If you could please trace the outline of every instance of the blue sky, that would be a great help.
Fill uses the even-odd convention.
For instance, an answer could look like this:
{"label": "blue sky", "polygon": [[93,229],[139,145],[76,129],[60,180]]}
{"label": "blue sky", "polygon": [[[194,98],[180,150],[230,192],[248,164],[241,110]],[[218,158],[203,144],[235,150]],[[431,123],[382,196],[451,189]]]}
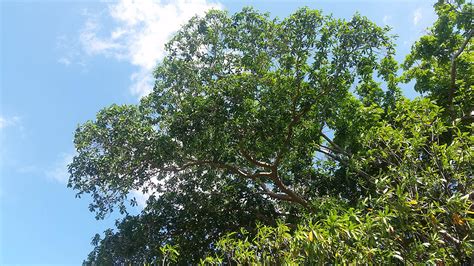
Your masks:
{"label": "blue sky", "polygon": [[[163,55],[163,45],[172,33],[191,16],[197,12],[201,14],[211,7],[225,9],[233,13],[248,5],[282,18],[302,6],[320,9],[337,17],[348,18],[357,11],[381,25],[387,24],[393,27],[393,33],[398,35],[397,59],[402,60],[415,40],[426,32],[425,28],[431,25],[435,18],[431,1],[233,1],[210,2],[205,0],[154,1],[141,1],[137,3],[121,0],[113,3],[82,1],[67,2],[53,1],[0,1],[0,211],[0,265],[80,265],[91,249],[90,242],[93,235],[113,226],[118,214],[112,214],[104,220],[97,221],[88,210],[89,198],[75,199],[75,192],[66,187],[68,175],[66,166],[74,154],[73,133],[78,124],[94,118],[97,111],[111,104],[136,103],[140,97],[149,91],[152,80],[150,72]],[[415,95],[409,86],[405,86],[406,94],[411,97]]]}

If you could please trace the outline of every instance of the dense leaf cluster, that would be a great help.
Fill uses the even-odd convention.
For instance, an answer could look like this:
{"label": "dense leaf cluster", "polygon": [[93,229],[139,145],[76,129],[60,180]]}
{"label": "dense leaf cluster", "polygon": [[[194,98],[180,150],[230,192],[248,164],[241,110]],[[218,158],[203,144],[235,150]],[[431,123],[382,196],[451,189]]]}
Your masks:
{"label": "dense leaf cluster", "polygon": [[[453,3],[440,1],[434,6],[439,18],[428,34],[415,43],[403,66],[403,76],[397,77],[398,65],[394,58],[395,51],[388,28],[382,28],[358,15],[347,21],[323,15],[320,11],[303,8],[282,21],[248,8],[231,16],[222,11],[210,11],[206,16],[191,19],[166,46],[167,55],[156,69],[154,90],[137,105],[114,105],[99,112],[95,121],[86,122],[76,130],[75,143],[78,154],[69,168],[71,175],[69,186],[94,198],[89,208],[101,218],[117,206],[124,214],[128,203],[137,204],[130,192],[137,191],[152,194],[141,214],[126,217],[117,223],[117,230],[108,230],[102,238],[98,235],[93,239],[94,249],[85,263],[102,265],[140,263],[268,264],[361,263],[469,263],[473,254],[473,149],[472,20],[472,5],[460,0]],[[413,100],[405,99],[398,88],[399,81],[415,80],[415,89],[426,95]]]}

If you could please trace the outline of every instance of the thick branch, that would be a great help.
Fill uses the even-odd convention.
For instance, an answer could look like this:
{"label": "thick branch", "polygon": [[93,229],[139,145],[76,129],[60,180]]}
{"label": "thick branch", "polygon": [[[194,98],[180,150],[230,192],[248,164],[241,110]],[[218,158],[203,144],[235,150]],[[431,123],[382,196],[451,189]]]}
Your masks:
{"label": "thick branch", "polygon": [[280,200],[289,201],[293,202],[293,199],[286,194],[272,192],[270,191],[263,191],[265,192],[260,192],[260,194],[264,194],[270,196],[272,198]]}
{"label": "thick branch", "polygon": [[288,201],[293,201],[291,197],[286,194],[276,193],[268,189],[264,183],[259,183],[260,187],[265,191],[259,193],[267,195],[275,199],[283,200]]}
{"label": "thick branch", "polygon": [[178,172],[183,171],[190,167],[194,166],[203,165],[210,165],[220,169],[224,169],[229,170],[234,173],[243,177],[249,177],[249,174],[247,173],[235,166],[219,162],[207,160],[189,160],[189,162],[184,164],[180,167],[174,166],[163,167],[159,169],[163,171],[174,172]]}
{"label": "thick branch", "polygon": [[257,160],[254,158],[243,149],[243,147],[239,147],[239,150],[242,155],[243,156],[251,163],[257,166],[269,169],[271,169],[272,165],[268,164],[268,163]]}
{"label": "thick branch", "polygon": [[291,201],[301,204],[303,207],[308,208],[309,206],[306,200],[305,200],[300,196],[286,186],[278,176],[276,172],[271,176],[271,178],[272,180],[277,187],[282,191],[288,195],[291,199]]}
{"label": "thick branch", "polygon": [[255,179],[259,177],[270,177],[272,174],[272,172],[258,172],[256,173],[255,173],[251,175],[247,176],[250,177],[248,178]]}
{"label": "thick branch", "polygon": [[249,174],[235,166],[219,162],[207,160],[192,160],[194,163],[199,164],[205,164],[213,166],[217,168],[229,170],[234,173],[246,178],[250,177],[249,176]]}
{"label": "thick branch", "polygon": [[262,189],[264,191],[259,193],[264,194],[265,194],[275,199],[283,200],[298,203],[302,205],[303,207],[307,208],[309,207],[307,202],[302,198],[290,189],[285,186],[281,180],[276,174],[275,172],[270,172],[272,173],[258,173],[259,175],[269,177],[278,188],[284,192],[285,193],[277,193],[269,189],[268,188],[264,183],[257,180],[255,180],[259,185]]}
{"label": "thick branch", "polygon": [[[304,207],[308,207],[307,202],[290,189],[288,189],[276,175],[276,172],[258,172],[251,175],[242,170],[235,166],[219,162],[207,160],[190,160],[190,162],[180,167],[174,167],[176,166],[161,168],[161,170],[168,171],[177,172],[182,171],[192,166],[201,165],[210,165],[220,169],[224,169],[228,170],[245,178],[249,178],[259,183],[260,187],[265,191],[261,193],[268,195],[273,198],[276,199],[294,202],[303,205]],[[255,179],[259,177],[269,177],[275,184],[278,188],[282,190],[285,194],[280,193],[276,193],[268,189],[265,184]]]}

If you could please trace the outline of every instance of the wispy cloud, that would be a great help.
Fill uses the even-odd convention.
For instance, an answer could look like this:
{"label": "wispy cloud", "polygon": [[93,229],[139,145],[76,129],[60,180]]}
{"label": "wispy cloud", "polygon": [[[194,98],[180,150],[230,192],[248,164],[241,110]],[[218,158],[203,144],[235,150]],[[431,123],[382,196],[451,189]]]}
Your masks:
{"label": "wispy cloud", "polygon": [[70,59],[66,57],[62,57],[57,60],[58,62],[58,63],[62,64],[66,66],[68,66],[72,63]]}
{"label": "wispy cloud", "polygon": [[95,55],[99,54],[112,55],[118,57],[122,56],[123,48],[119,43],[114,42],[114,38],[102,38],[98,36],[98,35],[102,28],[99,17],[94,16],[90,16],[87,20],[80,34],[80,41],[86,53],[90,55]]}
{"label": "wispy cloud", "polygon": [[65,35],[61,35],[56,38],[56,49],[60,55],[58,59],[57,58],[57,63],[61,64],[65,66],[75,65],[76,64],[84,67],[85,63],[84,58],[81,53],[81,48],[79,44],[77,39],[69,37]]}
{"label": "wispy cloud", "polygon": [[392,18],[393,17],[389,15],[385,15],[383,18],[383,23],[386,25],[388,25],[390,21]]}
{"label": "wispy cloud", "polygon": [[[79,37],[83,51],[89,55],[102,55],[121,60],[125,60],[139,68],[136,72],[131,74],[131,85],[130,90],[132,94],[140,97],[149,93],[152,88],[152,80],[151,73],[157,62],[164,57],[164,45],[175,32],[194,15],[203,15],[207,10],[221,8],[220,4],[210,2],[206,0],[155,1],[151,0],[138,1],[127,0],[123,0],[109,5],[108,11],[103,14],[97,15],[86,14],[87,18]],[[113,28],[105,28],[104,22],[108,19],[112,19]]]}
{"label": "wispy cloud", "polygon": [[21,118],[18,116],[7,117],[3,116],[0,115],[0,129],[3,129],[8,127],[15,126],[20,124]]}
{"label": "wispy cloud", "polygon": [[54,164],[49,170],[45,171],[45,175],[52,180],[56,181],[63,184],[66,184],[69,178],[68,166],[72,161],[74,154],[65,153],[61,155],[60,155],[56,162]]}
{"label": "wispy cloud", "polygon": [[417,8],[413,13],[413,23],[415,26],[419,24],[419,23],[423,17],[422,10],[421,8]]}

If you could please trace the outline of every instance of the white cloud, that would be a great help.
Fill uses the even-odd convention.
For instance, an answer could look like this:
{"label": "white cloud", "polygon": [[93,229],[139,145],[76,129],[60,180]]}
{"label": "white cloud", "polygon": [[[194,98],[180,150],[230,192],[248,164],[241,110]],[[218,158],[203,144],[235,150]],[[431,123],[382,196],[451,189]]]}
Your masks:
{"label": "white cloud", "polygon": [[153,78],[151,74],[151,70],[144,68],[141,69],[141,70],[134,73],[130,77],[132,84],[130,88],[130,92],[134,95],[136,95],[140,97],[142,97],[146,95],[152,91]]}
{"label": "white cloud", "polygon": [[9,117],[0,116],[0,129],[3,129],[7,127],[19,125],[20,123],[21,118],[17,116]]}
{"label": "white cloud", "polygon": [[97,18],[93,17],[89,17],[84,26],[80,34],[80,41],[86,53],[90,55],[102,54],[109,55],[113,55],[119,58],[119,52],[123,49],[119,44],[114,42],[113,39],[101,38],[97,36],[98,33],[102,28]]}
{"label": "white cloud", "polygon": [[67,67],[68,66],[76,64],[83,67],[85,66],[85,60],[81,53],[81,47],[76,39],[69,37],[65,35],[61,35],[56,38],[56,45],[55,49],[61,54],[57,60],[57,63],[61,64]]}
{"label": "white cloud", "polygon": [[5,118],[0,116],[0,129],[6,127],[8,122]]}
{"label": "white cloud", "polygon": [[71,64],[71,60],[69,58],[65,57],[62,57],[58,59],[58,63],[62,64],[66,66],[69,66]]}
{"label": "white cloud", "polygon": [[419,8],[415,10],[413,14],[413,23],[416,27],[423,17],[421,8]]}
{"label": "white cloud", "polygon": [[146,207],[146,202],[151,195],[151,193],[143,193],[142,191],[136,190],[132,190],[131,195],[132,193],[132,197],[134,197],[137,202],[138,206],[138,207],[142,208],[142,209]]}
{"label": "white cloud", "polygon": [[69,178],[68,166],[72,161],[74,154],[70,154],[66,153],[61,155],[50,170],[45,171],[46,176],[51,179],[60,183],[65,184],[66,184]]}
{"label": "white cloud", "polygon": [[17,169],[18,173],[25,174],[29,174],[33,173],[35,174],[41,171],[39,169],[36,165],[24,165],[17,167]]}
{"label": "white cloud", "polygon": [[[201,0],[154,1],[150,0],[137,1],[131,0],[122,0],[116,3],[110,4],[106,15],[96,16],[85,14],[88,18],[80,34],[80,42],[88,55],[102,55],[115,58],[119,60],[126,60],[139,69],[131,75],[132,86],[129,88],[132,94],[140,97],[150,92],[152,88],[153,82],[151,75],[153,69],[157,63],[164,55],[164,45],[174,33],[194,15],[203,15],[207,10],[220,8],[219,4]],[[105,19],[112,19],[114,27],[105,31],[103,26]]]}
{"label": "white cloud", "polygon": [[392,18],[390,15],[385,15],[383,18],[383,23],[386,25],[388,25],[390,21]]}
{"label": "white cloud", "polygon": [[160,194],[161,193],[157,192],[155,188],[158,186],[162,186],[166,183],[166,179],[162,180],[158,180],[156,177],[152,177],[144,186],[149,188],[148,192],[144,193],[143,191],[139,189],[135,189],[131,191],[131,196],[134,197],[137,202],[137,203],[140,208],[144,208],[146,206],[146,202],[150,196],[155,195],[155,196],[159,196]]}

